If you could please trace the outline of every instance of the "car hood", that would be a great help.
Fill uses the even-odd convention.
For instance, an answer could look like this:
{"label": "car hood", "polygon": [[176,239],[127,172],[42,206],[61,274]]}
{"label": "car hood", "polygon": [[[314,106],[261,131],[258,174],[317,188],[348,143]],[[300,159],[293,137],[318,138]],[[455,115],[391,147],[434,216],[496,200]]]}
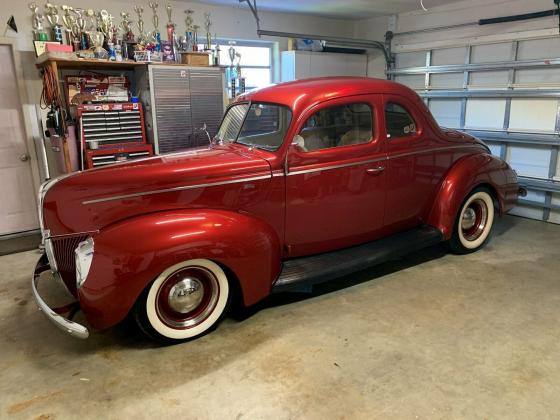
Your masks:
{"label": "car hood", "polygon": [[58,181],[47,191],[43,201],[43,214],[45,229],[49,229],[52,236],[72,233],[94,231],[123,219],[140,214],[171,209],[209,206],[226,208],[235,204],[235,193],[229,193],[229,198],[224,196],[225,192],[239,187],[243,180],[252,181],[270,179],[271,173],[270,166],[266,160],[243,150],[238,145],[228,145],[195,149],[184,152],[126,162],[73,174]]}

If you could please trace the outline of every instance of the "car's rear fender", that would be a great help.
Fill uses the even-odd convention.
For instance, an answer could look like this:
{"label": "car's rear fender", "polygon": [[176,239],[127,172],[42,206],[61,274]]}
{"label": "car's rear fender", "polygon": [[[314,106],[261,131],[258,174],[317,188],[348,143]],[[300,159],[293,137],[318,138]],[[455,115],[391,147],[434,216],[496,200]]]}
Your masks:
{"label": "car's rear fender", "polygon": [[85,283],[79,290],[80,304],[90,323],[97,329],[107,328],[119,322],[126,316],[141,293],[163,270],[181,261],[199,258],[209,259],[224,266],[235,275],[240,285],[244,304],[251,305],[269,294],[273,283],[280,271],[280,243],[274,230],[264,222],[250,215],[222,210],[184,210],[154,213],[125,220],[103,230],[94,237],[95,249],[92,265]]}
{"label": "car's rear fender", "polygon": [[497,202],[499,212],[503,213],[511,209],[516,201],[519,188],[515,172],[502,160],[489,154],[482,153],[466,156],[458,160],[450,169],[442,181],[428,218],[427,223],[440,229],[443,233],[445,239],[450,239],[456,216],[462,203],[471,190],[479,186],[486,186],[491,190]]}

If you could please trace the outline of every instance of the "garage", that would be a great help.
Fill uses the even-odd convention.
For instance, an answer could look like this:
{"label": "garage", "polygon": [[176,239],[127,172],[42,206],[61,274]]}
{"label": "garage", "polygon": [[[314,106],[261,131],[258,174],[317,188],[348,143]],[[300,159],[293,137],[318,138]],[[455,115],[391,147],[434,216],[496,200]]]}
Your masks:
{"label": "garage", "polygon": [[0,224],[0,417],[17,419],[112,418],[556,418],[560,412],[559,322],[560,178],[560,3],[552,0],[473,0],[329,1],[217,0],[154,2],[73,0],[71,4],[7,3],[0,14],[6,25],[0,38],[0,69],[3,195]]}

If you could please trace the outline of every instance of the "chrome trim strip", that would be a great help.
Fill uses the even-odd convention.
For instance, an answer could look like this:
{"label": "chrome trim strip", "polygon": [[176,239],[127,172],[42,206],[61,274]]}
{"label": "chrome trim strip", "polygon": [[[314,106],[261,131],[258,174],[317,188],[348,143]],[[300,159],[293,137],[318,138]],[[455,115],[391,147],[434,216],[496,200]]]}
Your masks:
{"label": "chrome trim strip", "polygon": [[273,175],[269,175],[238,179],[226,181],[215,182],[211,183],[190,185],[158,190],[155,190],[143,192],[128,194],[111,197],[106,197],[97,199],[89,200],[82,202],[83,205],[110,201],[156,194],[179,191],[200,188],[225,185],[260,180],[267,179],[271,179]]}
{"label": "chrome trim strip", "polygon": [[287,176],[299,175],[300,174],[319,172],[323,171],[336,169],[360,165],[378,162],[387,160],[387,156],[382,156],[384,157],[374,159],[348,163],[335,165],[324,167],[309,169],[293,171],[288,172]]}
{"label": "chrome trim strip", "polygon": [[414,155],[434,152],[448,150],[461,149],[468,148],[479,147],[479,145],[473,144],[466,144],[468,145],[447,146],[416,151],[401,153],[388,156],[387,160],[410,156]]}
{"label": "chrome trim strip", "polygon": [[88,328],[82,325],[65,318],[61,315],[53,311],[45,302],[41,297],[37,289],[37,286],[41,273],[50,269],[49,265],[45,263],[43,255],[39,260],[35,268],[32,279],[32,293],[40,311],[42,311],[49,320],[60,329],[73,336],[82,339],[88,338],[89,334]]}
{"label": "chrome trim strip", "polygon": [[448,146],[435,148],[402,153],[386,156],[380,158],[349,163],[329,166],[318,168],[299,170],[291,172],[288,172],[287,176],[297,175],[324,171],[372,163],[387,161],[394,159],[410,156],[417,155],[439,151],[479,147],[478,145],[473,144],[471,145],[466,145]]}
{"label": "chrome trim strip", "polygon": [[77,236],[88,235],[95,234],[99,233],[99,230],[95,230],[91,231],[78,232],[67,234],[54,235],[45,237],[45,239],[55,239],[68,237]]}

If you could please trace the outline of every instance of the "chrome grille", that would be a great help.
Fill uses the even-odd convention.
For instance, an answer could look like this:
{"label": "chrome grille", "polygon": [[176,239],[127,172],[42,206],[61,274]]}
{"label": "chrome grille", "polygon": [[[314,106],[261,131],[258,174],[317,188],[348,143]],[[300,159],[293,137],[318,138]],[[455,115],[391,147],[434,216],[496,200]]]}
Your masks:
{"label": "chrome grille", "polygon": [[88,235],[81,234],[79,235],[65,236],[56,238],[52,238],[52,242],[54,251],[54,255],[57,263],[58,270],[62,275],[67,274],[75,274],[75,257],[74,252],[79,243],[87,239]]}

